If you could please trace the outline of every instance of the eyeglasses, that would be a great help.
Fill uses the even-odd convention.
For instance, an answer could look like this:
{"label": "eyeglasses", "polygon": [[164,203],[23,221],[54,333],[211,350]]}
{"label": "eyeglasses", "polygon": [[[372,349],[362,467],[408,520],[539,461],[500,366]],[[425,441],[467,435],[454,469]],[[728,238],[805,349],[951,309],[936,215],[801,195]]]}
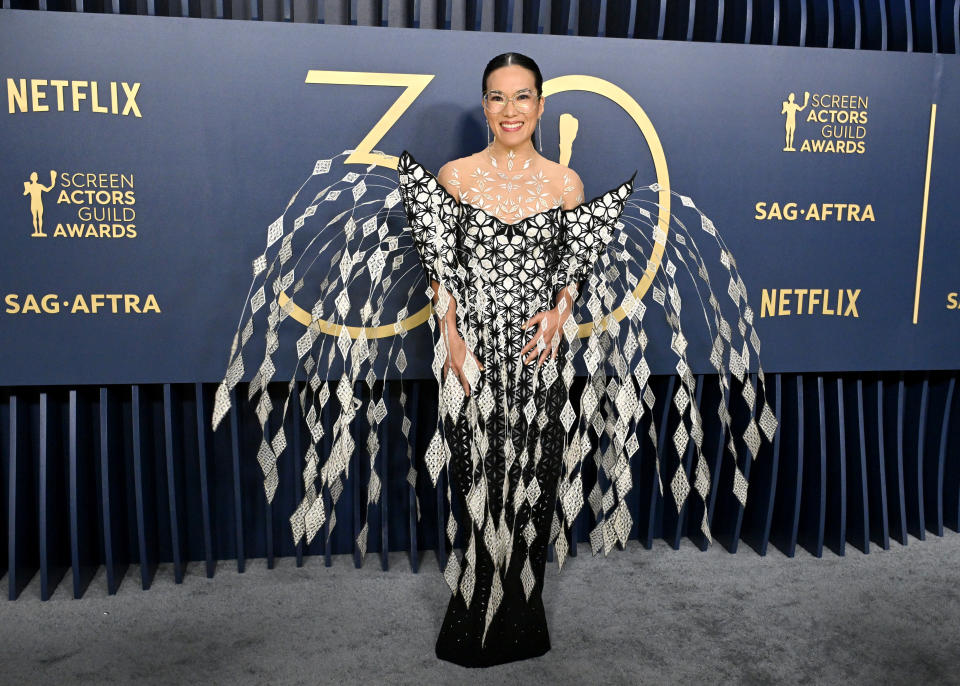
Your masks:
{"label": "eyeglasses", "polygon": [[523,89],[509,97],[499,91],[489,91],[483,95],[483,105],[484,109],[493,114],[497,114],[505,109],[508,102],[513,102],[517,110],[524,113],[532,111],[537,103],[538,98],[535,92],[529,89]]}

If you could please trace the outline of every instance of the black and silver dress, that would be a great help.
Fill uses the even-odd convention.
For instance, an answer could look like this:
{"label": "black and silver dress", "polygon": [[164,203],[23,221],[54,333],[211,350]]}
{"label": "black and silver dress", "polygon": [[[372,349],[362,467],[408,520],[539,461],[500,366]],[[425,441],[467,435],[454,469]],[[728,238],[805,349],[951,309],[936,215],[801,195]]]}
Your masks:
{"label": "black and silver dress", "polygon": [[[458,328],[485,371],[475,370],[472,395],[464,397],[453,374],[442,385],[449,412],[443,431],[454,494],[467,521],[461,523],[467,551],[459,565],[448,609],[437,644],[437,656],[466,666],[485,666],[541,655],[550,647],[541,595],[547,547],[553,521],[567,431],[560,420],[569,399],[558,371],[563,369],[565,354],[541,367],[524,364],[519,353],[533,332],[523,326],[535,313],[553,308],[559,289],[584,281],[613,232],[632,188],[632,180],[570,211],[556,206],[507,223],[491,212],[453,198],[434,177],[405,153],[398,165],[402,197],[414,241],[429,279],[440,284],[444,310],[451,297],[456,303]],[[507,191],[497,177],[523,176],[519,168],[492,173],[486,182]],[[525,179],[513,180],[521,195]]]}
{"label": "black and silver dress", "polygon": [[[688,359],[688,337],[700,339],[698,351],[714,369],[721,399],[717,412],[733,468],[733,493],[745,504],[747,489],[742,460],[756,458],[763,438],[771,441],[778,424],[767,403],[753,311],[733,255],[711,220],[689,198],[657,184],[635,188],[630,181],[568,211],[559,206],[573,186],[558,167],[513,159],[454,170],[445,182],[459,190],[457,199],[409,155],[379,157],[364,170],[347,152],[320,161],[267,230],[265,250],[252,260],[253,276],[212,412],[214,429],[235,403],[239,382],[249,378],[246,394],[263,432],[257,454],[268,502],[280,487],[278,458],[290,447],[288,413],[304,428],[301,500],[289,519],[294,543],[332,532],[346,481],[365,475],[367,512],[381,501],[382,429],[393,416],[408,443],[409,483],[414,487],[424,466],[433,485],[448,470],[445,578],[453,593],[437,644],[438,656],[466,665],[490,665],[542,654],[550,648],[540,597],[547,545],[553,544],[561,567],[569,551],[571,526],[586,504],[591,511],[590,547],[595,554],[626,546],[633,522],[626,500],[633,487],[632,466],[647,443],[661,493],[666,481],[678,513],[693,490],[705,501],[720,469],[705,460],[703,421],[695,401],[696,381]],[[423,339],[408,333],[424,323],[433,330],[433,374],[439,386],[439,409],[432,435],[423,457],[415,450],[406,388],[401,382],[399,397],[389,396],[383,378],[401,379],[414,356],[424,358]],[[559,357],[540,366],[522,364],[519,353],[531,334],[522,327],[533,314],[553,307],[560,288],[579,287],[581,306],[563,323]],[[442,375],[447,349],[429,300],[440,315],[455,302],[457,328],[483,368],[469,360],[463,370],[474,392],[467,396],[454,374]],[[659,350],[672,351],[677,379],[672,397],[658,400],[651,387],[647,348],[652,336]],[[677,426],[664,442],[659,437],[653,409],[669,401]],[[358,554],[364,556],[370,531],[364,522],[354,539]],[[645,326],[647,308],[662,312],[659,328]],[[745,409],[735,421],[729,408],[738,395]],[[709,517],[704,506],[699,529],[710,539]],[[286,382],[285,401],[276,404],[276,381]],[[726,289],[714,290],[718,261]],[[365,451],[369,467],[351,470]],[[407,304],[397,306],[397,293],[406,286]],[[262,353],[251,344],[261,333]]]}

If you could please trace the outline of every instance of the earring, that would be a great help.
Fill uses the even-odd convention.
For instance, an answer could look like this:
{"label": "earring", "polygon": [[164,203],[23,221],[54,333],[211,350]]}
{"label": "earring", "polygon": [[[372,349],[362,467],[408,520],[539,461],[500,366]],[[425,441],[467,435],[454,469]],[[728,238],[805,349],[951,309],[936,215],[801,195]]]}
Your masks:
{"label": "earring", "polygon": [[542,147],[542,132],[540,122],[542,121],[538,118],[537,126],[538,142],[539,151],[542,153],[543,152]]}
{"label": "earring", "polygon": [[488,121],[486,124],[487,134],[487,146],[489,147],[491,144],[491,133]]}

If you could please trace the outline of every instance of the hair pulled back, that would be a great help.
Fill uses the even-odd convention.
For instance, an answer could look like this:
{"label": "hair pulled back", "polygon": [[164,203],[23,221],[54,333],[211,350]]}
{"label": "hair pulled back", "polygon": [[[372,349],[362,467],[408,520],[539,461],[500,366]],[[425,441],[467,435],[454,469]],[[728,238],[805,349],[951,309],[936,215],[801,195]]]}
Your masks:
{"label": "hair pulled back", "polygon": [[543,78],[540,70],[536,62],[528,56],[514,52],[508,52],[496,56],[489,61],[483,73],[482,82],[482,93],[486,95],[487,89],[487,80],[490,74],[497,69],[507,66],[514,65],[522,67],[529,71],[534,75],[537,94],[542,95]]}

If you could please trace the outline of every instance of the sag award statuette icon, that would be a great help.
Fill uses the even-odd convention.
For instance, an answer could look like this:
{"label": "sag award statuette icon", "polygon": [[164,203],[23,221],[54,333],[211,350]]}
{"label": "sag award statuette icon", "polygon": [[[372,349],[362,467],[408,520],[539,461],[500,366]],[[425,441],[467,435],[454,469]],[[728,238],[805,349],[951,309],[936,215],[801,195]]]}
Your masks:
{"label": "sag award statuette icon", "polygon": [[810,93],[805,91],[804,96],[804,102],[803,107],[795,103],[795,94],[791,92],[788,97],[788,100],[782,102],[781,114],[785,114],[785,146],[783,151],[796,151],[793,145],[796,126],[796,113],[805,109],[809,102]]}
{"label": "sag award statuette icon", "polygon": [[42,193],[50,191],[54,185],[56,177],[56,171],[50,170],[50,185],[46,187],[42,186],[38,181],[38,176],[37,172],[32,172],[29,181],[24,182],[24,196],[29,195],[31,200],[30,206],[32,217],[32,221],[34,230],[30,237],[46,237],[47,235],[42,230],[43,214],[44,210],[43,205]]}

